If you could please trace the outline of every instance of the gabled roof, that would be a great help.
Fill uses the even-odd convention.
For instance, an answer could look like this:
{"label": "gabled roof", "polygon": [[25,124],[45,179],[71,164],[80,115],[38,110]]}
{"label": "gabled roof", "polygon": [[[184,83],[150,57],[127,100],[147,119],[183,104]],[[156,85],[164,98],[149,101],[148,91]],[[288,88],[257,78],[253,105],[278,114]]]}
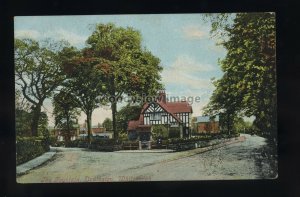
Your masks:
{"label": "gabled roof", "polygon": [[166,102],[165,104],[167,107],[168,111],[174,113],[174,114],[177,113],[183,113],[185,112],[192,113],[192,107],[189,103],[185,101],[180,101],[182,102]]}
{"label": "gabled roof", "polygon": [[131,130],[135,130],[138,126],[140,123],[140,121],[138,120],[132,120],[128,122],[128,126],[127,130],[130,131]]}

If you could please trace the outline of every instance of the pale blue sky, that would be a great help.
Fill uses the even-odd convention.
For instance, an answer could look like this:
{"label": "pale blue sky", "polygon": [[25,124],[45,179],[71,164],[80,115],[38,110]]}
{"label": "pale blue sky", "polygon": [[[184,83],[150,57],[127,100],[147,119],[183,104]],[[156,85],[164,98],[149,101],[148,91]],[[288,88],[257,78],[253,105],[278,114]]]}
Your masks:
{"label": "pale blue sky", "polygon": [[[199,103],[192,103],[194,116],[202,115],[202,107],[207,103],[214,88],[209,80],[213,77],[219,78],[223,75],[218,64],[218,58],[223,58],[226,53],[225,49],[216,45],[216,40],[212,39],[209,34],[210,28],[210,23],[204,22],[201,14],[159,14],[157,15],[125,15],[59,16],[37,16],[15,17],[15,37],[22,38],[32,38],[38,40],[49,38],[58,40],[65,39],[72,45],[81,48],[85,46],[85,41],[92,32],[96,23],[106,23],[110,22],[114,23],[118,26],[131,27],[141,32],[143,45],[161,60],[161,64],[165,70],[162,73],[162,81],[165,85],[168,96],[200,96],[201,99]],[[107,117],[111,117],[111,113],[109,109],[96,109],[92,119],[94,125],[102,121]],[[53,117],[51,117],[52,107],[48,99],[44,104],[46,110],[49,112],[50,124],[53,125]],[[83,113],[79,121],[84,121],[85,117]]]}

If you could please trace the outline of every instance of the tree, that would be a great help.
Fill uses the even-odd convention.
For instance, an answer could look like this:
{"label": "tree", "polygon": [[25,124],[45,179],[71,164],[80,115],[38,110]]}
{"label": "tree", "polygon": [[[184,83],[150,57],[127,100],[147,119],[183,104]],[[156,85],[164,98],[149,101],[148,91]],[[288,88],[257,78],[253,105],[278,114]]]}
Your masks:
{"label": "tree", "polygon": [[22,94],[20,90],[16,88],[15,93],[15,111],[16,135],[19,136],[30,136],[31,134],[31,128],[30,121],[31,123],[30,105],[23,97],[22,99]]}
{"label": "tree", "polygon": [[65,44],[64,42],[55,43],[48,40],[42,45],[35,41],[30,39],[15,39],[15,82],[19,89],[20,88],[22,92],[22,96],[31,104],[32,110],[31,132],[33,136],[38,136],[38,126],[39,120],[41,113],[41,108],[45,99],[51,97],[54,91],[62,82],[65,78],[62,71],[60,57],[58,53]]}
{"label": "tree", "polygon": [[122,131],[125,132],[127,131],[128,123],[131,120],[135,120],[139,119],[140,114],[142,109],[142,106],[140,105],[133,105],[127,104],[127,105],[123,107],[118,111],[116,115],[117,125],[117,129],[122,132]]}
{"label": "tree", "polygon": [[77,108],[78,106],[78,102],[77,102],[75,97],[65,89],[62,89],[59,93],[54,95],[53,104],[54,108],[53,113],[55,117],[55,126],[63,131],[64,137],[67,144],[70,142],[71,130],[73,130],[75,126],[73,126],[76,122],[80,112]]}
{"label": "tree", "polygon": [[98,57],[101,63],[100,65],[105,74],[105,85],[111,106],[112,112],[113,129],[115,138],[118,138],[118,134],[116,122],[117,106],[118,99],[120,99],[126,94],[131,96],[135,96],[145,94],[152,95],[162,88],[160,81],[161,76],[159,74],[162,68],[159,64],[160,60],[154,56],[150,52],[145,49],[142,49],[141,42],[141,36],[139,32],[129,27],[125,28],[121,27],[117,27],[113,24],[109,23],[110,24],[98,24],[91,36],[86,40],[93,57]]}
{"label": "tree", "polygon": [[152,130],[153,136],[155,139],[159,137],[166,139],[169,137],[169,131],[167,127],[167,125],[153,125],[153,132]]}
{"label": "tree", "polygon": [[77,102],[77,106],[85,113],[87,117],[88,137],[89,142],[91,142],[91,134],[92,114],[95,109],[105,104],[105,101],[100,98],[101,95],[105,94],[106,90],[103,81],[104,75],[104,71],[99,62],[99,58],[95,58],[90,55],[91,51],[88,49],[83,49],[80,51],[76,51],[74,48],[74,51],[70,53],[72,57],[64,61],[64,70],[67,75],[68,79],[64,84],[64,86]]}
{"label": "tree", "polygon": [[112,120],[110,118],[106,118],[103,122],[102,125],[105,129],[106,128],[107,131],[111,131],[112,129]]}
{"label": "tree", "polygon": [[[276,72],[275,55],[275,13],[237,13],[231,25],[226,25],[222,30],[226,32],[227,38],[222,44],[227,50],[227,56],[220,62],[222,70],[224,74],[223,78],[219,80],[215,83],[216,88],[208,106],[209,110],[218,110],[223,109],[224,113],[232,115],[243,114],[249,117],[255,115],[254,125],[259,129],[262,134],[272,141],[276,140],[277,127],[276,123],[277,117]],[[231,122],[235,119],[231,117]]]}

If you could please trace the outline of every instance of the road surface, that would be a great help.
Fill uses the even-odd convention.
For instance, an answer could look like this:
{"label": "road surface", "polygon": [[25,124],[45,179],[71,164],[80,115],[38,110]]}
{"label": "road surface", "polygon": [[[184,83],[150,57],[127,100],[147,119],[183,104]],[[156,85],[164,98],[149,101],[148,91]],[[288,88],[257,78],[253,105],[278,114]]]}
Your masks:
{"label": "road surface", "polygon": [[233,144],[199,154],[187,156],[190,151],[170,153],[139,153],[117,152],[93,152],[78,148],[60,148],[60,151],[48,162],[24,175],[17,177],[17,183],[23,183],[80,182],[100,182],[123,181],[158,181],[193,180],[218,180],[249,179],[276,178],[277,169],[272,167],[270,157],[262,153],[266,146],[265,139],[257,136],[243,135],[246,137],[246,141]]}

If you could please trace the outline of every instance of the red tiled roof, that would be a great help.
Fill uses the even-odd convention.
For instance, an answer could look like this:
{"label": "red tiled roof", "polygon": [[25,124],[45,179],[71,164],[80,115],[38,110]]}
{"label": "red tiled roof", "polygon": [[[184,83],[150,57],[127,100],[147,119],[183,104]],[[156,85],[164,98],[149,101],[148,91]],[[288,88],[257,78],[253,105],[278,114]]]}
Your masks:
{"label": "red tiled roof", "polygon": [[183,102],[166,102],[167,110],[170,112],[175,113],[173,114],[178,113],[182,113],[187,112],[192,113],[192,108],[190,104],[189,106],[189,103],[185,101],[181,101]]}
{"label": "red tiled roof", "polygon": [[132,120],[128,122],[128,126],[127,130],[135,130],[138,126],[140,122],[139,120]]}

